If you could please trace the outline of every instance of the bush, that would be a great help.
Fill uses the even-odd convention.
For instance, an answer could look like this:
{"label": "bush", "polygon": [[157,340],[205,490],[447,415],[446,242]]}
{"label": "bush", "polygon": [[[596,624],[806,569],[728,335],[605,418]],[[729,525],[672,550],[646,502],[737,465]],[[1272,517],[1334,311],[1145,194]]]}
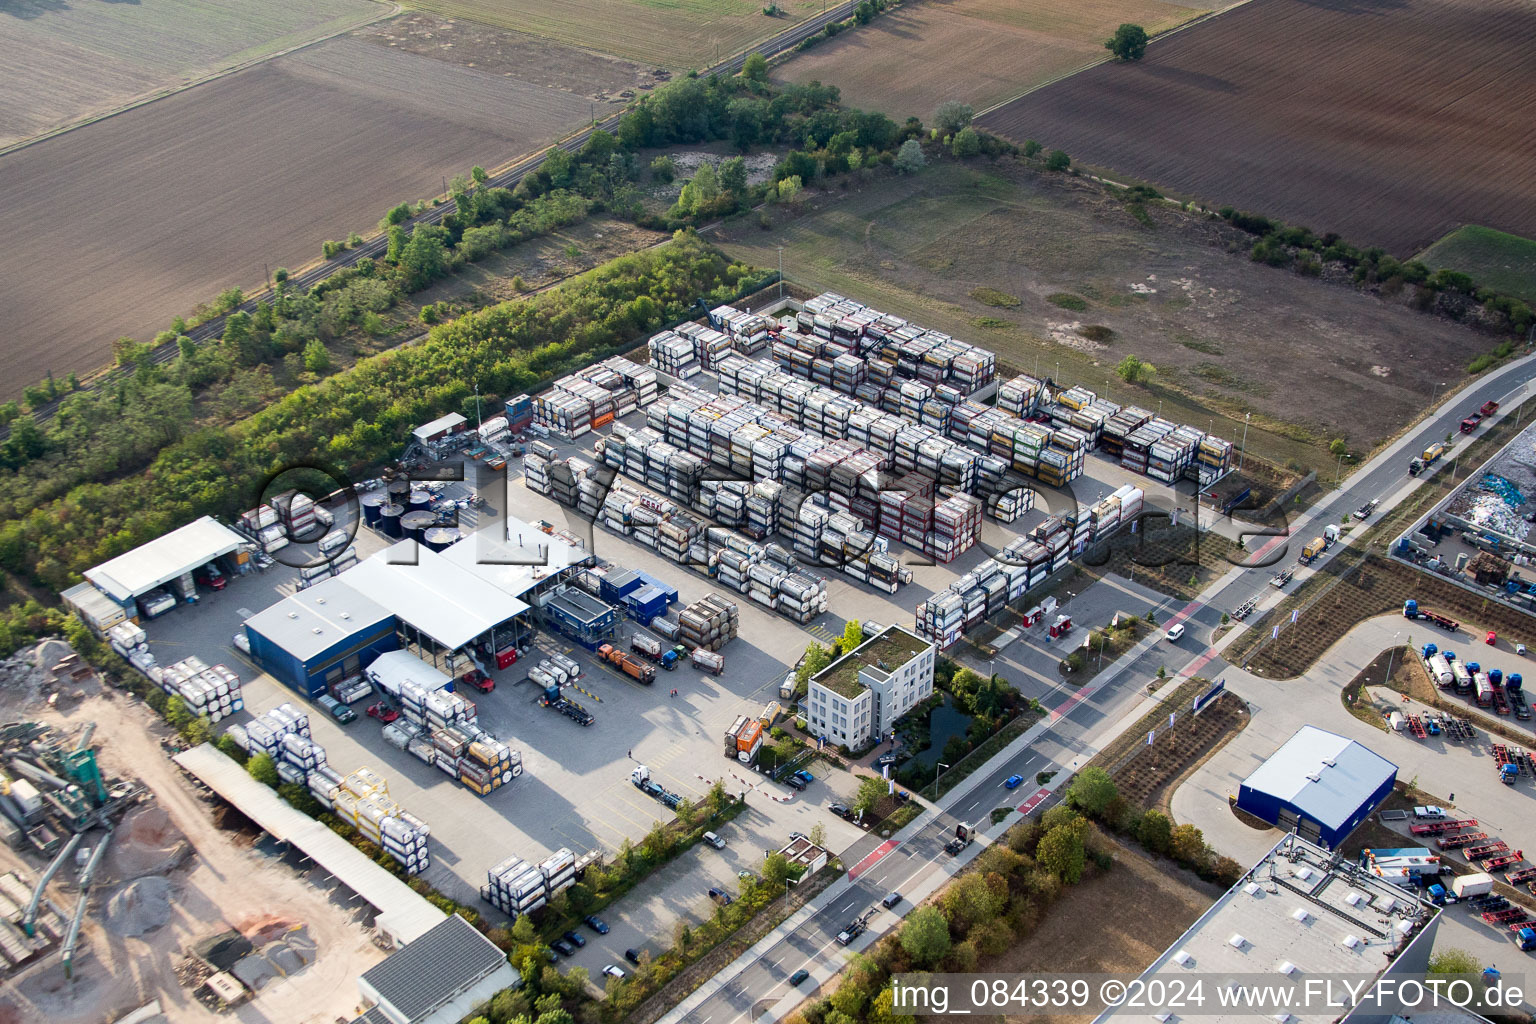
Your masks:
{"label": "bush", "polygon": [[265,753],[259,753],[249,758],[245,766],[247,771],[253,779],[275,789],[279,786],[281,781],[271,756]]}
{"label": "bush", "polygon": [[956,134],[952,146],[952,152],[955,157],[961,159],[967,159],[980,154],[982,147],[981,137],[973,127],[966,127]]}
{"label": "bush", "polygon": [[1081,297],[1071,293],[1059,292],[1047,296],[1047,301],[1063,309],[1080,312],[1087,310],[1087,302]]}
{"label": "bush", "polygon": [[971,105],[951,100],[940,104],[933,116],[933,127],[943,136],[955,135],[970,125],[974,116],[974,110]]}
{"label": "bush", "polygon": [[926,158],[922,150],[921,144],[915,139],[908,139],[901,146],[893,162],[897,170],[902,173],[914,173],[922,169],[926,164]]}
{"label": "bush", "polygon": [[1066,172],[1071,166],[1071,158],[1062,150],[1058,149],[1051,152],[1046,161],[1046,169],[1053,171]]}

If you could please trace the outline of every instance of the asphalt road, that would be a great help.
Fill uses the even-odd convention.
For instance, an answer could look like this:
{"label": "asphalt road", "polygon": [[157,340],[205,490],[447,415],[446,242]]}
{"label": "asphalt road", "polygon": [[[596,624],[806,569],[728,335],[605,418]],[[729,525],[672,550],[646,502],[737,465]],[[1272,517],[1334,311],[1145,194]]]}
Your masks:
{"label": "asphalt road", "polygon": [[[869,834],[842,855],[845,864],[859,865],[872,860],[832,902],[783,935],[758,958],[687,1014],[665,1018],[695,1024],[733,1024],[756,1019],[792,992],[787,979],[802,967],[814,973],[794,994],[809,995],[815,983],[840,970],[843,959],[836,935],[861,913],[874,909],[868,930],[875,936],[894,926],[914,905],[907,899],[890,911],[880,907],[880,899],[891,890],[909,893],[940,882],[959,865],[942,849],[958,823],[983,821],[994,807],[1007,805],[1036,790],[1034,773],[1083,761],[1094,752],[1088,741],[1093,732],[1122,716],[1139,697],[1144,682],[1163,666],[1172,677],[1195,672],[1218,678],[1226,664],[1193,638],[1209,636],[1224,612],[1246,600],[1274,592],[1267,585],[1276,565],[1289,564],[1305,540],[1372,498],[1382,498],[1378,516],[1406,496],[1407,460],[1431,443],[1457,431],[1462,417],[1491,398],[1504,402],[1536,376],[1536,363],[1526,358],[1476,383],[1368,463],[1339,489],[1290,523],[1291,540],[1270,540],[1271,550],[1251,541],[1248,546],[1265,553],[1254,560],[1264,564],[1216,580],[1199,599],[1160,617],[1164,626],[1183,621],[1191,627],[1182,645],[1160,641],[1144,645],[1130,660],[1107,671],[1102,689],[1087,695],[1054,687],[1040,698],[1047,707],[1064,713],[1049,731],[1016,755],[1002,754],[942,801],[937,818],[913,837],[879,856],[882,840]],[[1053,675],[1058,653],[1037,649],[1020,658]],[[1011,793],[1002,786],[1014,773],[1025,775],[1025,784]]]}
{"label": "asphalt road", "polygon": [[[788,51],[805,39],[822,31],[828,23],[848,19],[858,0],[847,0],[792,27],[749,49],[736,54],[701,72],[705,76],[712,74],[733,75],[740,71],[747,57],[755,52],[771,58]],[[290,276],[288,282],[293,289],[306,290],[365,257],[380,258],[387,249],[387,236],[379,235],[354,248]],[[541,167],[548,154],[546,150],[517,161],[488,179],[490,187],[514,188],[526,174]],[[553,146],[572,153],[581,149],[595,130],[615,133],[622,114],[614,114]],[[189,329],[186,336],[199,343],[221,337],[227,313]],[[456,204],[448,200],[405,222],[409,225],[437,223],[454,211]],[[175,341],[156,348],[150,357],[155,363],[165,363],[175,358],[178,350]],[[41,423],[51,419],[58,409],[59,401],[55,400],[34,411],[34,419]],[[251,312],[271,293],[263,292],[244,300],[237,310]],[[88,385],[87,390],[94,390],[107,384],[127,371],[115,369]],[[0,429],[0,439],[9,436],[9,427]]]}

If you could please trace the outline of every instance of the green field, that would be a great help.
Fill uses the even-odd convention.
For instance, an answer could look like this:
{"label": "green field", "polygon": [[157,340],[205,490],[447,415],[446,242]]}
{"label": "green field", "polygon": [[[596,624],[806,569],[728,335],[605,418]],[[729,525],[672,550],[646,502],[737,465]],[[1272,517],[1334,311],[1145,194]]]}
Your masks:
{"label": "green field", "polygon": [[778,4],[784,16],[765,17],[761,0],[402,0],[407,6],[450,18],[461,18],[506,29],[547,37],[570,45],[661,68],[687,70],[706,67],[775,34],[823,8],[817,0],[787,0]]}
{"label": "green field", "polygon": [[1536,303],[1536,241],[1519,236],[1476,225],[1467,225],[1441,238],[1417,257],[1432,269],[1449,268],[1470,274],[1480,285]]}

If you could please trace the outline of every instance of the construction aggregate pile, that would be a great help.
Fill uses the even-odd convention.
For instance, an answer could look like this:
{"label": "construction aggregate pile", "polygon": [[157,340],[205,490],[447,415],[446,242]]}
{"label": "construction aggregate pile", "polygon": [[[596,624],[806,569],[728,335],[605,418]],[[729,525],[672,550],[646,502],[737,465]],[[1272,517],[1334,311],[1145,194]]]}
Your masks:
{"label": "construction aggregate pile", "polygon": [[171,883],[163,877],[152,875],[122,885],[109,897],[105,910],[105,924],[113,934],[124,937],[136,937],[158,929],[168,923],[171,917],[173,889]]}

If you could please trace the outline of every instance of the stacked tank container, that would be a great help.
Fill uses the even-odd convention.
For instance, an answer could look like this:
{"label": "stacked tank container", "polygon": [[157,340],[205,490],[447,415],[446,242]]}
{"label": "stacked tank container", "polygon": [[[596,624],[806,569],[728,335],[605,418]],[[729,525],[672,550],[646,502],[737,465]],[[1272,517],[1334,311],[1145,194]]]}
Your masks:
{"label": "stacked tank container", "polygon": [[155,666],[152,655],[145,649],[131,649],[127,656],[130,663],[155,681],[168,696],[179,697],[194,715],[208,718],[211,723],[216,723],[244,708],[243,693],[239,676],[223,664],[208,665],[194,656],[163,667]]}
{"label": "stacked tank container", "polygon": [[534,911],[548,903],[549,891],[545,876],[538,866],[529,864],[520,858],[513,856],[490,868],[486,885],[481,888],[481,897],[508,916],[514,918]]}
{"label": "stacked tank container", "polygon": [[717,652],[738,634],[739,628],[739,609],[735,603],[712,593],[683,608],[678,617],[681,641],[689,646]]}
{"label": "stacked tank container", "polygon": [[684,380],[696,374],[701,369],[693,340],[672,331],[667,331],[649,338],[647,345],[651,365],[661,372],[679,380]]}

